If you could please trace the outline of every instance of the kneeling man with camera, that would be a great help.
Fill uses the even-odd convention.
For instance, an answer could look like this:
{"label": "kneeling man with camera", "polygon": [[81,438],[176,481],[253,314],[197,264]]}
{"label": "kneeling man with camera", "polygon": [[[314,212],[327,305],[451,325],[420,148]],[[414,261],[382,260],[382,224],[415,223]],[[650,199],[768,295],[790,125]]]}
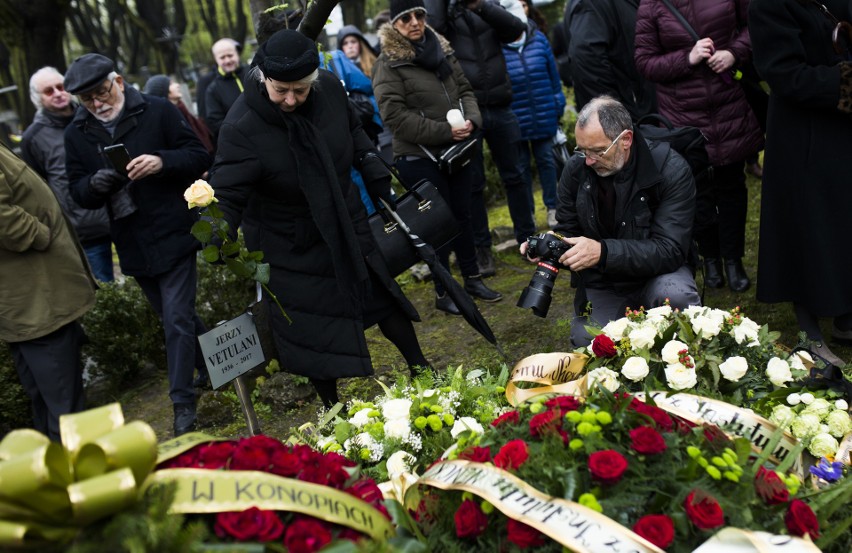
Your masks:
{"label": "kneeling man with camera", "polygon": [[[690,249],[695,208],[695,182],[687,162],[665,142],[649,143],[633,126],[629,113],[623,105],[611,97],[603,96],[594,99],[580,111],[575,131],[577,148],[561,176],[558,188],[556,234],[537,237],[521,245],[520,252],[539,262],[541,275],[547,273],[547,255],[559,257],[550,261],[571,269],[577,288],[574,305],[575,314],[571,329],[571,341],[576,346],[588,345],[592,338],[583,327],[590,322],[601,325],[624,316],[625,308],[656,307],[668,300],[674,309],[701,303],[692,271],[687,265],[687,256]],[[528,289],[519,304],[543,316],[530,301]]]}

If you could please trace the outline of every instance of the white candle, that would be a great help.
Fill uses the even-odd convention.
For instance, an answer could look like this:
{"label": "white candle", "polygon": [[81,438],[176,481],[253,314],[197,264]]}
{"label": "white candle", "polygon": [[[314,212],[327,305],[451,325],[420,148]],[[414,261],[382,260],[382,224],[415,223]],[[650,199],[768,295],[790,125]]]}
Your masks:
{"label": "white candle", "polygon": [[448,111],[446,116],[447,120],[453,129],[457,129],[465,127],[465,120],[460,110],[456,109],[452,109]]}

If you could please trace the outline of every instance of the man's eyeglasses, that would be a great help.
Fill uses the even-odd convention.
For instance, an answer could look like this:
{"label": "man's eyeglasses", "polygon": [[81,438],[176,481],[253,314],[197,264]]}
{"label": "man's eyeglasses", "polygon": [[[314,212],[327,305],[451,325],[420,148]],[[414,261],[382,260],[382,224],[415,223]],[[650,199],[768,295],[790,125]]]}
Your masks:
{"label": "man's eyeglasses", "polygon": [[624,129],[609,145],[609,146],[602,150],[598,149],[593,151],[583,149],[578,147],[573,150],[575,154],[582,158],[589,158],[595,160],[599,160],[606,156],[613,147],[625,134],[630,129]]}
{"label": "man's eyeglasses", "polygon": [[41,91],[42,95],[51,96],[56,92],[60,93],[64,91],[64,87],[63,84],[58,84],[56,85],[47,87]]}
{"label": "man's eyeglasses", "polygon": [[96,100],[102,103],[106,102],[110,98],[111,92],[115,82],[115,79],[111,79],[109,87],[103,90],[103,88],[96,92],[91,94],[79,95],[78,98],[81,103],[87,105],[92,105]]}
{"label": "man's eyeglasses", "polygon": [[420,22],[425,20],[427,15],[425,10],[415,10],[417,11],[409,12],[404,14],[399,17],[399,21],[404,25],[408,24],[414,16]]}

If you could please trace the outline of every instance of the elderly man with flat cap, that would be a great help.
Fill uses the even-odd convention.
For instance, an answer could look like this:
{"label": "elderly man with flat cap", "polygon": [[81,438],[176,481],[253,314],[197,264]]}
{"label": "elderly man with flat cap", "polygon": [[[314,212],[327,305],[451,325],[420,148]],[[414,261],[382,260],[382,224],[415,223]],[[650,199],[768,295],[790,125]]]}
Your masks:
{"label": "elderly man with flat cap", "polygon": [[[210,166],[211,158],[177,109],[165,99],[144,95],[126,85],[121,75],[115,73],[113,60],[92,52],[76,59],[67,70],[64,82],[65,89],[76,95],[80,106],[65,133],[66,163],[73,198],[83,207],[95,209],[106,205],[110,218],[110,228],[123,273],[136,279],[164,326],[171,399],[174,405],[174,433],[179,435],[194,429],[196,420],[195,393],[192,383],[195,366],[204,367],[196,337],[205,330],[195,310],[197,242],[189,232],[198,214],[188,209],[182,192]],[[111,162],[104,148],[122,143],[129,154],[129,164]]]}

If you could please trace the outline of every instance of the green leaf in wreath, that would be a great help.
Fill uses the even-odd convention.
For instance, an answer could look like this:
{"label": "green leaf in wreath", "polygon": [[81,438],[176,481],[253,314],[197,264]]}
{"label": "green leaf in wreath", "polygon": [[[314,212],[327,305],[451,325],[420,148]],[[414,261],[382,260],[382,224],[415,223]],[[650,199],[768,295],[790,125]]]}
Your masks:
{"label": "green leaf in wreath", "polygon": [[213,230],[210,222],[204,220],[196,221],[191,228],[191,234],[199,241],[206,244],[210,242]]}
{"label": "green leaf in wreath", "polygon": [[202,256],[205,261],[209,263],[214,263],[219,261],[219,250],[217,246],[212,244],[203,248],[202,252]]}

